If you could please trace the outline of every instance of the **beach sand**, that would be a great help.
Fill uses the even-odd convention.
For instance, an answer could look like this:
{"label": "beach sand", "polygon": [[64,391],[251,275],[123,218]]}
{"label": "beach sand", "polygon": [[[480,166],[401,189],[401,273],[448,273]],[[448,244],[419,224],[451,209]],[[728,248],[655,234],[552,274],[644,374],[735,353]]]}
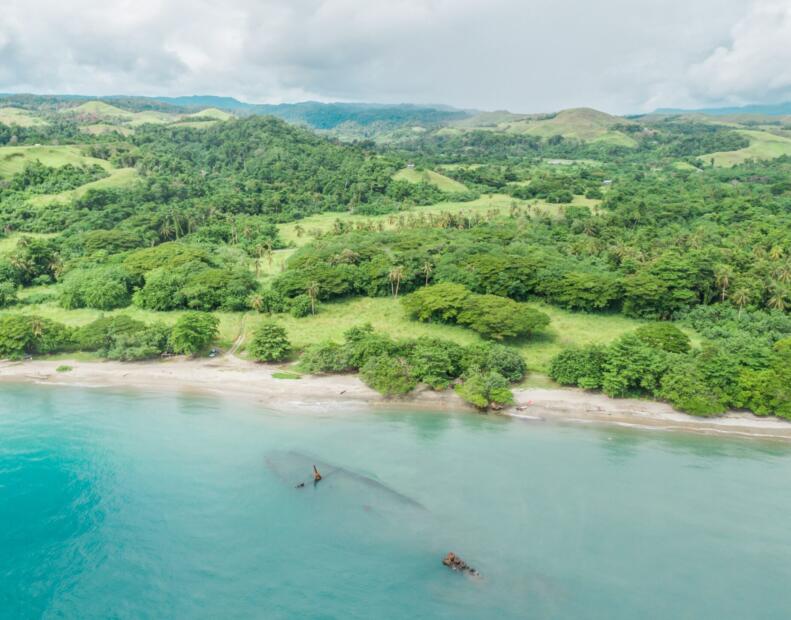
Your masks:
{"label": "beach sand", "polygon": [[[388,400],[362,383],[356,375],[304,376],[299,379],[280,379],[272,376],[283,367],[248,362],[230,354],[216,359],[196,359],[176,358],[160,361],[128,363],[106,361],[32,360],[18,362],[8,361],[0,362],[0,381],[93,387],[119,387],[181,391],[192,390],[254,400],[268,406],[279,408],[306,406],[401,406],[438,409],[471,409],[451,390],[437,392],[420,388],[405,398]],[[595,424],[611,424],[659,430],[787,439],[791,441],[791,423],[774,418],[761,418],[745,412],[731,412],[717,418],[700,418],[678,412],[666,403],[633,399],[617,399],[576,389],[515,388],[515,405],[499,413],[527,420]],[[71,371],[57,372],[62,365],[71,367]]]}

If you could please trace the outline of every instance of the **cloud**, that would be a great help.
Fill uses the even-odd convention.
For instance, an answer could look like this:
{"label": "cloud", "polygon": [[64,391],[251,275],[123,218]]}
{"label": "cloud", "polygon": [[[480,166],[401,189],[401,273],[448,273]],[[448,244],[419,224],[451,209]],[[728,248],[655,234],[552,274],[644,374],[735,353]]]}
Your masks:
{"label": "cloud", "polygon": [[[622,113],[709,100],[784,92],[788,66],[787,1],[756,1],[746,7],[744,0],[598,0],[594,3],[575,0],[223,0],[5,0],[0,18],[0,91],[102,94],[215,94],[236,96],[250,101],[271,102],[307,99],[393,102],[448,103],[460,106],[521,111],[547,111],[585,105]],[[785,30],[779,29],[776,11],[785,7]],[[775,68],[765,71],[757,52]],[[765,30],[772,29],[771,41],[761,39]]]}
{"label": "cloud", "polygon": [[745,102],[765,100],[778,100],[791,97],[791,3],[787,0],[765,0],[755,4],[749,14],[732,28],[731,39],[727,45],[717,47],[705,60],[692,66],[689,70],[690,88],[695,95],[707,100]]}

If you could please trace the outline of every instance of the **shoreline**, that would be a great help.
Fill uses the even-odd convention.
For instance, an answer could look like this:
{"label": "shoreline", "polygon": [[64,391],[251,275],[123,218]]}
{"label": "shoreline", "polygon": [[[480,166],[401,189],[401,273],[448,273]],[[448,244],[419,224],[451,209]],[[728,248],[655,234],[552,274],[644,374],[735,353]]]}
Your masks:
{"label": "shoreline", "polygon": [[[161,361],[133,362],[52,360],[0,361],[0,383],[29,383],[94,388],[126,388],[177,391],[189,390],[217,395],[251,398],[262,404],[276,406],[403,406],[427,409],[476,411],[450,390],[435,392],[429,389],[419,389],[412,395],[399,399],[387,399],[367,386],[355,375],[303,376],[299,379],[277,379],[272,374],[283,370],[281,366],[259,364],[227,355],[214,359],[191,359],[177,358]],[[791,423],[775,418],[761,418],[745,412],[731,412],[716,418],[700,418],[676,411],[668,404],[654,401],[633,399],[614,399],[599,393],[590,393],[577,388],[514,388],[515,405],[497,413],[517,419],[579,424],[603,424],[671,432],[676,431],[759,438],[791,440]],[[58,372],[57,368],[64,365],[72,366],[72,371]]]}

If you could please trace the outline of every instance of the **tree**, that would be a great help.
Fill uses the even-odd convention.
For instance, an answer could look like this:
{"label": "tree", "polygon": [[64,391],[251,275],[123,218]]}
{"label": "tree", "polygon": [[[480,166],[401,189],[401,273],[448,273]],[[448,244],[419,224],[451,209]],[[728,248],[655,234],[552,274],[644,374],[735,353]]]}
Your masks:
{"label": "tree", "polygon": [[310,299],[311,314],[315,315],[315,308],[316,300],[318,296],[320,291],[320,287],[318,282],[313,281],[306,287],[306,292]]}
{"label": "tree", "polygon": [[391,291],[394,298],[398,298],[399,287],[402,280],[405,272],[403,266],[394,266],[390,271],[388,275],[391,285]]}
{"label": "tree", "polygon": [[421,321],[455,322],[462,310],[466,307],[468,299],[471,294],[464,285],[452,283],[442,283],[423,288],[403,297],[402,304],[413,317]]}
{"label": "tree", "polygon": [[192,311],[184,313],[176,322],[170,335],[170,343],[172,350],[176,353],[194,355],[208,346],[218,335],[219,320],[209,313]]}
{"label": "tree", "polygon": [[545,314],[529,307],[525,304],[506,298],[493,295],[475,295],[470,297],[468,302],[458,317],[458,323],[469,327],[485,337],[500,340],[507,338],[526,337],[546,327],[549,323],[549,317]]}
{"label": "tree", "polygon": [[421,267],[421,271],[425,277],[425,281],[424,286],[428,286],[429,279],[434,269],[433,264],[429,261],[425,261]]}
{"label": "tree", "polygon": [[484,373],[479,370],[473,370],[461,385],[456,386],[455,390],[460,397],[480,410],[492,409],[500,409],[504,406],[513,403],[513,395],[509,387],[508,381],[498,373],[493,371]]}
{"label": "tree", "polygon": [[7,281],[0,281],[0,309],[14,304],[17,300],[17,286],[15,282],[5,280]]}
{"label": "tree", "polygon": [[291,345],[288,339],[286,330],[278,324],[273,322],[264,322],[255,331],[252,340],[247,349],[251,356],[257,361],[271,362],[280,361],[286,358],[291,349]]}
{"label": "tree", "polygon": [[367,385],[387,397],[403,395],[409,393],[417,384],[411,368],[404,358],[392,355],[383,354],[369,358],[360,369],[360,377]]}
{"label": "tree", "polygon": [[720,290],[720,295],[721,301],[725,300],[728,288],[729,287],[734,274],[733,269],[727,265],[720,265],[715,268],[715,281]]}
{"label": "tree", "polygon": [[577,386],[587,389],[600,389],[602,386],[605,362],[607,358],[607,349],[600,345],[590,345],[583,347],[571,347],[562,351],[552,359],[548,375],[559,384]]}
{"label": "tree", "polygon": [[689,351],[690,347],[690,341],[689,337],[674,325],[668,322],[657,322],[644,325],[638,328],[635,333],[643,342],[650,346],[667,352],[676,353],[685,353]]}
{"label": "tree", "polygon": [[745,307],[749,304],[751,297],[750,291],[745,288],[739,288],[733,292],[730,296],[731,301],[737,306],[738,310],[738,316],[741,317],[742,312]]}

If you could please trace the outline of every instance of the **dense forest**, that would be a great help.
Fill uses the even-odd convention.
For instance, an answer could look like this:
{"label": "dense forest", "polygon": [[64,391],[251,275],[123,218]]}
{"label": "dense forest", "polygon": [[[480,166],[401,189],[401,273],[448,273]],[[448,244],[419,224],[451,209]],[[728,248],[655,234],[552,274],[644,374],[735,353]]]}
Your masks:
{"label": "dense forest", "polygon": [[[144,359],[171,353],[200,354],[219,337],[217,313],[267,313],[246,344],[247,356],[264,361],[298,359],[303,372],[358,372],[366,382],[387,395],[405,394],[421,383],[440,390],[453,386],[464,399],[482,408],[510,403],[509,385],[522,381],[530,367],[530,343],[547,337],[550,307],[578,316],[627,317],[641,326],[605,343],[578,342],[559,351],[547,370],[554,382],[621,395],[661,398],[688,412],[710,416],[738,406],[762,415],[791,416],[791,156],[749,160],[730,167],[715,165],[712,154],[742,150],[751,142],[732,126],[670,118],[632,120],[612,128],[635,140],[632,146],[557,136],[546,137],[481,129],[424,131],[390,145],[366,140],[346,144],[267,116],[249,116],[196,126],[144,123],[129,131],[85,132],[78,119],[50,116],[47,124],[0,127],[0,285],[0,357],[86,351],[112,359]],[[447,326],[479,339],[467,346],[443,337],[398,338],[361,323],[344,333],[342,342],[322,340],[295,351],[277,317],[288,315],[307,322],[333,304],[361,298],[391,298],[414,325]],[[69,163],[24,159],[43,144],[77,159]],[[93,321],[80,323],[70,313],[84,308],[100,312]],[[136,319],[124,311],[159,313],[153,323]],[[280,270],[272,268],[273,255],[285,257]],[[132,182],[115,183],[122,170]]]}

